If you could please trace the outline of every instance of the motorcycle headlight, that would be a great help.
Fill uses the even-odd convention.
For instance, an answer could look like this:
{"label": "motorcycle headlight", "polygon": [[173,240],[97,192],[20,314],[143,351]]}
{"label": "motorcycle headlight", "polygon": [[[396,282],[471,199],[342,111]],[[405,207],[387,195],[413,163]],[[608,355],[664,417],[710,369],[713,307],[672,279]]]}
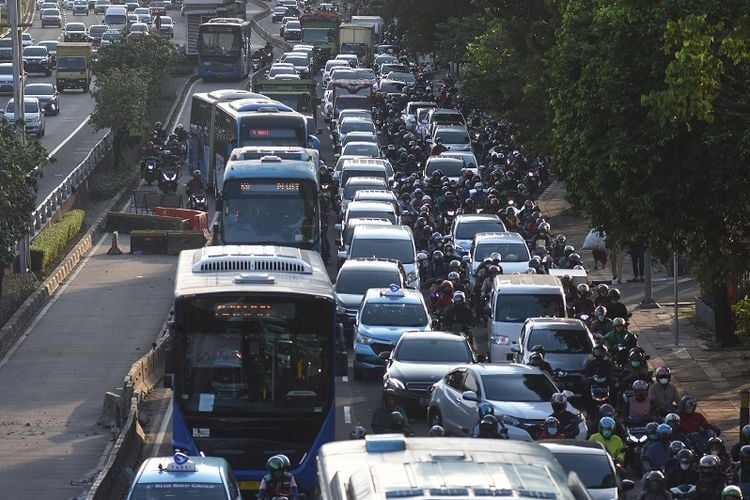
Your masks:
{"label": "motorcycle headlight", "polygon": [[374,340],[368,337],[357,334],[355,338],[355,343],[366,345],[374,344]]}
{"label": "motorcycle headlight", "polygon": [[495,335],[497,336],[492,336],[492,343],[496,345],[506,345],[510,344],[510,340],[508,336],[500,335]]}

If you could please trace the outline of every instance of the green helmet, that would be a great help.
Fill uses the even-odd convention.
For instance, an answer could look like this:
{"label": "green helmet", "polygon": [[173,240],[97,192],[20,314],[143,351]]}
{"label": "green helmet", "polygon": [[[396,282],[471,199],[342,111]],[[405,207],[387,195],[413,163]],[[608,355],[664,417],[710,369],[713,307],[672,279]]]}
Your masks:
{"label": "green helmet", "polygon": [[721,499],[742,499],[743,497],[741,489],[735,485],[729,485],[724,488],[721,495]]}
{"label": "green helmet", "polygon": [[613,320],[613,327],[622,326],[624,327],[626,322],[625,321],[623,318],[619,317],[618,317]]}
{"label": "green helmet", "polygon": [[269,472],[273,475],[278,476],[289,470],[291,466],[289,459],[286,455],[278,454],[280,455],[275,455],[269,458],[266,465]]}

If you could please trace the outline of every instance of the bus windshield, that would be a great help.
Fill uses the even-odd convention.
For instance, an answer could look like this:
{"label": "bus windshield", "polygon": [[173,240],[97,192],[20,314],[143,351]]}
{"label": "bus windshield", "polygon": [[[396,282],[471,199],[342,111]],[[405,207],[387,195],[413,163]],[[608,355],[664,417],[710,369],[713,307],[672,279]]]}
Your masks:
{"label": "bus windshield", "polygon": [[224,26],[221,31],[213,31],[211,28],[203,27],[199,38],[198,49],[200,57],[222,56],[239,57],[242,46],[242,40],[239,31],[234,32],[228,31]]}
{"label": "bus windshield", "polygon": [[294,117],[279,117],[271,118],[267,117],[247,116],[240,119],[240,146],[294,146],[307,147],[306,125],[304,117],[298,115]]}
{"label": "bus windshield", "polygon": [[222,218],[223,239],[226,244],[274,244],[309,249],[313,247],[319,235],[319,224],[315,183],[310,181],[294,181],[286,179],[271,180],[267,179],[232,179],[225,182],[223,188],[224,209]]}

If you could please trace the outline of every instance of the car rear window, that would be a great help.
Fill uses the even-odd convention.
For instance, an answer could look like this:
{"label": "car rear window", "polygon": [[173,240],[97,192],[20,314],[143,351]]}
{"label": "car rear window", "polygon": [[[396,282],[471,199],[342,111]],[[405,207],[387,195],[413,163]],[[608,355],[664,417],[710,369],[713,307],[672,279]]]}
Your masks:
{"label": "car rear window", "polygon": [[587,332],[580,329],[575,329],[563,328],[559,329],[541,328],[534,328],[530,334],[528,343],[533,346],[542,345],[547,353],[576,354],[587,354],[592,352],[592,342]]}
{"label": "car rear window", "polygon": [[428,324],[428,318],[424,307],[420,304],[405,303],[397,302],[392,303],[370,302],[364,306],[361,317],[361,323],[368,325],[386,326],[419,327],[424,326]]}
{"label": "car rear window", "polygon": [[385,182],[383,182],[378,184],[374,183],[360,184],[350,184],[345,188],[343,198],[347,200],[352,200],[357,191],[364,189],[370,190],[377,189],[385,189],[386,187]]}
{"label": "car rear window", "polygon": [[464,342],[440,340],[434,339],[421,339],[412,338],[402,341],[396,354],[396,358],[400,361],[441,363],[467,363],[471,362],[471,357],[466,345]]}
{"label": "car rear window", "polygon": [[352,258],[363,257],[372,257],[389,258],[401,261],[404,264],[413,264],[415,261],[415,253],[413,244],[410,240],[402,239],[377,239],[353,238],[350,253]]}
{"label": "car rear window", "polygon": [[476,246],[474,253],[474,260],[479,262],[488,257],[493,253],[499,253],[501,256],[501,262],[514,262],[512,263],[527,262],[531,259],[528,249],[525,244],[519,243],[484,243]]}
{"label": "car rear window", "polygon": [[473,239],[476,234],[482,232],[504,232],[505,228],[500,220],[486,219],[488,220],[468,221],[459,223],[455,233],[454,238],[464,240]]}
{"label": "car rear window", "polygon": [[402,280],[398,272],[388,272],[382,269],[376,271],[361,271],[357,270],[353,271],[344,270],[339,275],[335,287],[336,293],[343,294],[347,294],[364,295],[367,290],[371,288],[387,288],[392,284],[401,284]]}

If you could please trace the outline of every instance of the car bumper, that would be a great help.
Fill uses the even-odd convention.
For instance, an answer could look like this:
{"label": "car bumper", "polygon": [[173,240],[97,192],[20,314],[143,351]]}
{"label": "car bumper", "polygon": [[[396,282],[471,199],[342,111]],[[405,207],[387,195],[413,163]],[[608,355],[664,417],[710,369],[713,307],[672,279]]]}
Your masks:
{"label": "car bumper", "polygon": [[398,403],[404,406],[416,406],[426,408],[429,406],[431,399],[430,388],[435,382],[416,382],[402,381],[406,387],[398,387],[393,384],[388,385],[396,391]]}
{"label": "car bumper", "polygon": [[353,363],[355,368],[359,370],[383,370],[385,366],[385,362],[379,358],[379,353],[392,350],[395,346],[395,343],[391,344],[383,342],[376,342],[372,344],[362,344],[356,343],[354,346],[354,359]]}
{"label": "car bumper", "polygon": [[86,42],[87,38],[84,36],[77,35],[73,35],[69,36],[70,35],[65,35],[64,37],[64,41],[67,42]]}
{"label": "car bumper", "polygon": [[46,72],[50,70],[51,66],[48,62],[26,61],[24,65],[27,72],[32,72],[36,71],[41,72]]}
{"label": "car bumper", "polygon": [[42,19],[41,24],[42,27],[51,26],[56,26],[60,27],[61,25],[61,20],[49,19]]}
{"label": "car bumper", "polygon": [[508,362],[512,362],[512,356],[513,354],[510,349],[511,344],[499,344],[491,343],[489,347],[489,354],[491,362],[496,363]]}

